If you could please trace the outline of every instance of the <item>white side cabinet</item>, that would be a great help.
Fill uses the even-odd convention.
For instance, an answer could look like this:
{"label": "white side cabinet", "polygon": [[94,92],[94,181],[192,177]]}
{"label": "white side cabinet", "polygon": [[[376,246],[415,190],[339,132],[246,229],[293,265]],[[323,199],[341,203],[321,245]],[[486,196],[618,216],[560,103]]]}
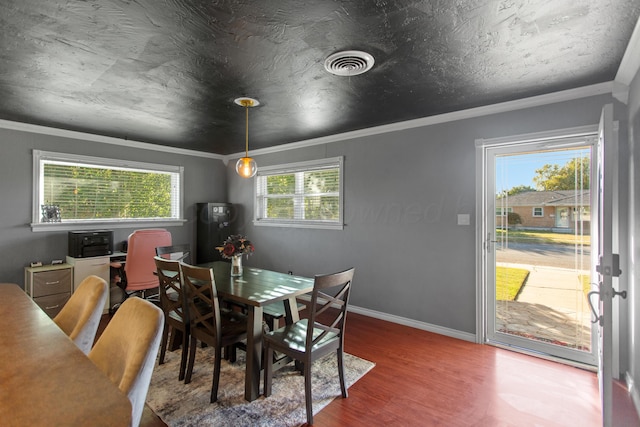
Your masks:
{"label": "white side cabinet", "polygon": [[[110,256],[104,256],[81,258],[76,258],[68,256],[66,258],[66,262],[74,267],[73,282],[73,290],[74,292],[82,281],[89,275],[94,275],[103,278],[110,287]],[[110,299],[108,293],[103,312],[105,314],[109,312],[110,304]]]}

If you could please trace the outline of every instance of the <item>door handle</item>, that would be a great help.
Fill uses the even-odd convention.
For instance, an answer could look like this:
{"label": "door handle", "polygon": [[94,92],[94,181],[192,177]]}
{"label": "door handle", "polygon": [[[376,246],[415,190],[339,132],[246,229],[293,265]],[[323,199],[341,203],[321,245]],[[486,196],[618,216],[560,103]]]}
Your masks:
{"label": "door handle", "polygon": [[493,243],[497,243],[497,241],[491,239],[491,232],[488,232],[487,235],[487,239],[485,245],[486,249],[488,253],[491,253],[491,244]]}
{"label": "door handle", "polygon": [[591,320],[591,323],[598,323],[601,327],[603,324],[603,317],[598,315],[598,313],[594,306],[592,301],[591,296],[595,294],[600,295],[600,291],[590,291],[587,295],[588,303],[593,315],[595,320]]}
{"label": "door handle", "polygon": [[[587,295],[588,302],[595,319],[590,322],[595,323],[599,323],[601,327],[603,324],[603,316],[599,316],[592,302],[591,295],[596,294],[600,296],[601,292],[599,291],[590,291]],[[612,293],[612,297],[619,296],[626,300],[627,297],[627,290],[621,291],[617,291],[614,289],[612,289],[613,295]]]}

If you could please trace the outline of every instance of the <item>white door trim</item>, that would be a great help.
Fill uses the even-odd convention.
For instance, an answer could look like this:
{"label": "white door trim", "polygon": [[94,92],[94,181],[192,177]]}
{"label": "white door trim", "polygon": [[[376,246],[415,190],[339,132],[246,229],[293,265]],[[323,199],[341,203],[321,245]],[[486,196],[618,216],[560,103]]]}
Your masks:
{"label": "white door trim", "polygon": [[493,138],[475,140],[476,152],[476,268],[476,343],[486,343],[486,325],[485,321],[486,315],[484,301],[487,292],[484,280],[485,275],[484,248],[486,241],[487,230],[485,230],[484,218],[485,202],[486,198],[484,192],[486,175],[486,148],[500,146],[519,145],[532,142],[542,142],[549,140],[565,139],[567,146],[573,145],[574,139],[576,144],[584,144],[584,136],[591,136],[598,133],[598,124],[554,130]]}

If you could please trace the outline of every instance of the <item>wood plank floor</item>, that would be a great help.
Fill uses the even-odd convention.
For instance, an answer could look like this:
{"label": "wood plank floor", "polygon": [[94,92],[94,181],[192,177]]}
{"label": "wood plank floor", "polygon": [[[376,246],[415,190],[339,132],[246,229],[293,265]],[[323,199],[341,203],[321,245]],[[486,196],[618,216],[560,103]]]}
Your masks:
{"label": "wood plank floor", "polygon": [[[425,426],[567,426],[594,427],[602,425],[597,377],[594,373],[580,369],[486,345],[480,345],[356,314],[349,313],[345,346],[347,352],[376,363],[372,370],[349,389],[348,399],[337,398],[314,417],[315,426],[376,426],[380,425]],[[615,414],[614,426],[634,427],[640,424],[625,389],[619,385],[614,396],[618,409]],[[143,416],[141,426],[158,427],[166,425],[147,407]]]}
{"label": "wood plank floor", "polygon": [[486,345],[480,345],[350,313],[348,320],[345,347],[349,353],[376,362],[376,367],[349,389],[349,399],[337,398],[314,418],[318,426],[331,426],[403,425],[410,426],[601,426],[597,376],[590,372]]}

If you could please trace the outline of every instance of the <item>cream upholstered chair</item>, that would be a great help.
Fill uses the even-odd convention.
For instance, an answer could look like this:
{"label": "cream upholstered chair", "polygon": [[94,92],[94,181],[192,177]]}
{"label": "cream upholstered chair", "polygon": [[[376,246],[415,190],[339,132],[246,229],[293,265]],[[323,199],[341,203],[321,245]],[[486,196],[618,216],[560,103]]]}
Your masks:
{"label": "cream upholstered chair", "polygon": [[162,334],[164,323],[164,316],[162,310],[149,301],[136,297],[131,297],[124,301],[99,338],[88,356],[131,401],[132,409],[132,426],[138,426],[141,418]]}
{"label": "cream upholstered chair", "polygon": [[104,279],[94,275],[90,275],[83,280],[59,313],[53,320],[74,342],[85,354],[88,354],[94,342],[95,337],[109,290],[107,283]]}

